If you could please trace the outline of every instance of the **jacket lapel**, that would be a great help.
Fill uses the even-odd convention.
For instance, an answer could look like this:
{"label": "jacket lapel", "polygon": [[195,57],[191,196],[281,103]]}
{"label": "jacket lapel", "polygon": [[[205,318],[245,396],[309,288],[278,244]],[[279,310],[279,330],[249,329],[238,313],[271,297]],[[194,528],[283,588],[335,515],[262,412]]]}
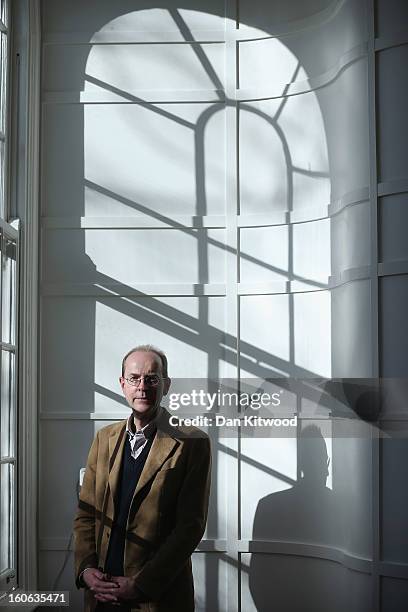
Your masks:
{"label": "jacket lapel", "polygon": [[113,432],[109,438],[109,474],[108,478],[110,491],[114,501],[117,490],[121,464],[126,437],[126,420],[117,430]]}
{"label": "jacket lapel", "polygon": [[173,438],[167,433],[159,429],[158,430],[154,439],[141,475],[136,486],[134,497],[142,489],[157,472],[168,457],[178,442],[178,440]]}
{"label": "jacket lapel", "polygon": [[[138,481],[133,497],[146,485],[161,467],[179,441],[176,436],[176,430],[170,427],[168,422],[169,416],[166,410],[162,408],[160,417],[157,423],[158,428],[154,439],[141,475]],[[108,479],[112,500],[115,500],[119,478],[124,447],[126,439],[126,425],[127,421],[123,421],[112,433],[109,438],[109,474]]]}

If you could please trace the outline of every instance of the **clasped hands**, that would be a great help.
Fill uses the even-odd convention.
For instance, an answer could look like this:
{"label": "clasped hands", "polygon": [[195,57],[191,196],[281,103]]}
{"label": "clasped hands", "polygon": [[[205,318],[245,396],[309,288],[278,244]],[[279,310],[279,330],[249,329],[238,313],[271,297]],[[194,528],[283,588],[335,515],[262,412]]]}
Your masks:
{"label": "clasped hands", "polygon": [[106,603],[109,602],[114,605],[126,602],[131,602],[140,603],[145,600],[142,592],[134,585],[134,581],[130,578],[122,576],[112,576],[102,572],[96,568],[87,568],[83,574],[83,580],[88,587],[93,593],[95,598],[100,602]]}

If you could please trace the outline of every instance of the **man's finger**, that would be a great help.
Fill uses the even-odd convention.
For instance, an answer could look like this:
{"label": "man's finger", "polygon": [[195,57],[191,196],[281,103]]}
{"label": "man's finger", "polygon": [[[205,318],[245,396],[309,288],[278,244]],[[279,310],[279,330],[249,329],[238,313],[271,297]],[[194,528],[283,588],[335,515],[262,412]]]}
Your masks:
{"label": "man's finger", "polygon": [[93,573],[94,576],[99,579],[103,579],[103,573],[99,570],[95,570]]}
{"label": "man's finger", "polygon": [[100,589],[106,591],[117,589],[119,587],[118,583],[111,581],[113,582],[107,582],[103,580],[95,580],[94,584],[93,586],[98,588],[98,590]]}
{"label": "man's finger", "polygon": [[111,602],[113,603],[118,601],[116,597],[111,594],[106,593],[106,594],[101,593],[97,593],[93,596],[99,601],[104,602]]}
{"label": "man's finger", "polygon": [[109,593],[113,593],[118,590],[118,586],[113,583],[96,583],[91,586],[91,590],[94,592],[99,593],[104,593],[102,594]]}

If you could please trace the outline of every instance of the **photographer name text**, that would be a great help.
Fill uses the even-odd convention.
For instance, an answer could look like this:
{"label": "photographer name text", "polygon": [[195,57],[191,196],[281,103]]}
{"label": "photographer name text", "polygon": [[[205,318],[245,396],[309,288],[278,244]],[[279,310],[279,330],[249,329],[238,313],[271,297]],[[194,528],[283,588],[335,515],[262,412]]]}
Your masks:
{"label": "photographer name text", "polygon": [[216,415],[212,417],[207,415],[200,415],[188,418],[172,415],[169,420],[171,426],[177,427],[181,425],[189,427],[277,427],[297,427],[297,416],[286,418],[264,417],[249,415],[244,415],[241,417],[236,417],[232,418],[221,415]]}

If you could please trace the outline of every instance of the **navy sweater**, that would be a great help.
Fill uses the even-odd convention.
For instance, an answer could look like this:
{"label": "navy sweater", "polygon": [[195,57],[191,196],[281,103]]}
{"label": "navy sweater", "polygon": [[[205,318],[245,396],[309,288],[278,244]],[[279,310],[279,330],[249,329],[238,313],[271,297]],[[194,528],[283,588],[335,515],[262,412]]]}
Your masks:
{"label": "navy sweater", "polygon": [[136,486],[141,474],[151,447],[154,435],[147,442],[140,455],[135,460],[131,455],[131,450],[129,438],[126,439],[122,460],[121,471],[119,478],[119,484],[115,501],[115,515],[113,523],[104,571],[114,576],[124,576],[124,568],[123,564],[127,522],[131,503]]}

